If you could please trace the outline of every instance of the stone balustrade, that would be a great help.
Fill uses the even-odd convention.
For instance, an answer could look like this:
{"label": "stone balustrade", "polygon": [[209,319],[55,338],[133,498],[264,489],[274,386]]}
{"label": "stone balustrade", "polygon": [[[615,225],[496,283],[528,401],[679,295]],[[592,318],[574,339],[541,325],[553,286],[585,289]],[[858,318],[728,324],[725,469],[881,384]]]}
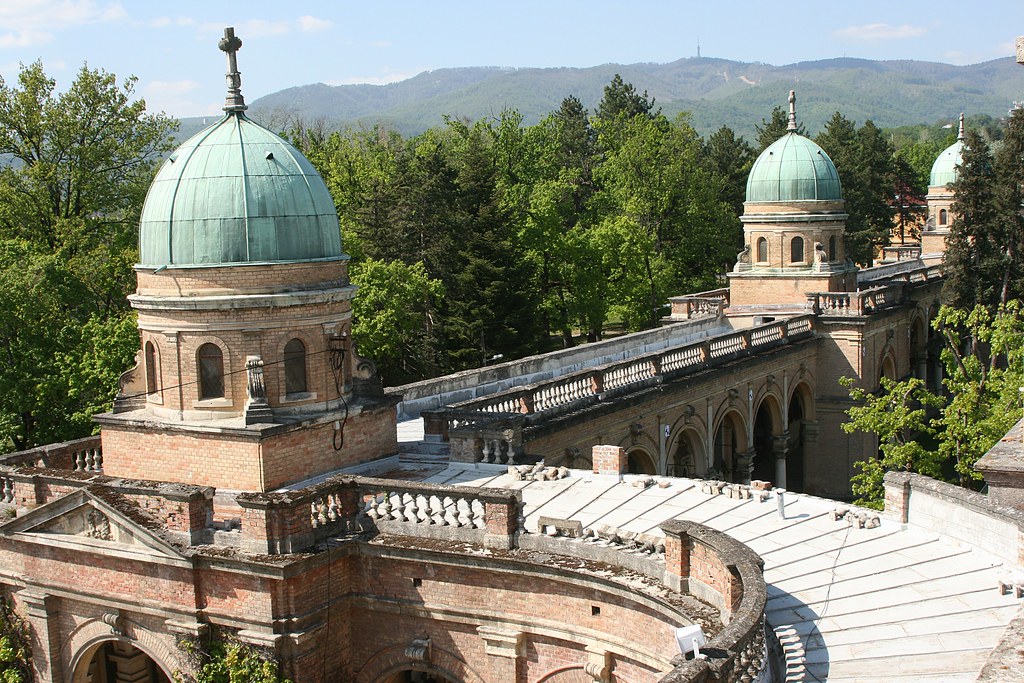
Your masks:
{"label": "stone balustrade", "polygon": [[813,334],[813,315],[803,315],[699,340],[673,348],[566,375],[559,378],[517,388],[482,399],[462,402],[443,410],[423,412],[426,440],[448,440],[451,444],[452,461],[504,464],[514,459],[522,444],[521,429],[535,420],[595,404],[620,395],[734,360],[739,357],[789,343]]}
{"label": "stone balustrade", "polygon": [[671,308],[669,320],[686,320],[701,317],[717,317],[722,315],[723,311],[729,304],[729,288],[724,288],[669,298]]}
{"label": "stone balustrade", "polygon": [[880,310],[903,304],[907,298],[907,282],[899,281],[874,286],[867,289],[851,292],[823,292],[809,293],[807,307],[812,312],[825,316],[860,316],[869,315]]}
{"label": "stone balustrade", "polygon": [[335,477],[323,483],[300,491],[283,493],[243,493],[236,500],[243,510],[241,522],[241,548],[250,552],[273,554],[303,552],[328,539],[374,528],[386,533],[472,543],[488,547],[511,548],[522,526],[522,503],[519,491],[425,484],[361,477]]}
{"label": "stone balustrade", "polygon": [[96,435],[71,441],[52,444],[22,451],[14,452],[0,457],[0,465],[60,469],[81,472],[102,472],[102,453],[100,436]]}

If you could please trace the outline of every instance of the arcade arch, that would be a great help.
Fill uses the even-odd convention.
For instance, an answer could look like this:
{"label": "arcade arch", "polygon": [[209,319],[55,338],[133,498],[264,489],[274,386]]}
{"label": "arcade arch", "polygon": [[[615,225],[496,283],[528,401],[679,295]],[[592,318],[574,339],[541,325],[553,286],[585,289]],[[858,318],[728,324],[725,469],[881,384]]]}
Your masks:
{"label": "arcade arch", "polygon": [[727,481],[742,481],[746,476],[746,472],[740,472],[741,468],[746,467],[746,458],[749,458],[746,427],[742,414],[736,408],[729,408],[721,417],[716,428],[713,449],[713,470]]}
{"label": "arcade arch", "polygon": [[679,477],[701,477],[707,474],[708,468],[706,459],[704,442],[696,428],[692,426],[685,426],[676,436],[675,440],[670,449],[671,456],[667,464],[667,475]]}
{"label": "arcade arch", "polygon": [[95,643],[81,655],[71,679],[72,683],[171,683],[172,677],[155,659],[126,639],[109,639]]}
{"label": "arcade arch", "polygon": [[643,447],[635,446],[627,450],[626,454],[627,460],[627,472],[631,474],[639,474],[656,475],[658,472],[655,458]]}

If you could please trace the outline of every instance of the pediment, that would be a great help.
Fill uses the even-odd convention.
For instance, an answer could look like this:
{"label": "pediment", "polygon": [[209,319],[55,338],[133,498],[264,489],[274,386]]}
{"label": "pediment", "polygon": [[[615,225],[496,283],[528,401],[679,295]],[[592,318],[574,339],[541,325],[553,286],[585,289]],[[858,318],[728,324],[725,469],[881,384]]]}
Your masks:
{"label": "pediment", "polygon": [[[139,554],[176,559],[186,559],[183,554],[153,531],[147,528],[107,501],[89,486],[44,505],[0,526],[0,535],[25,541],[94,549],[98,552],[107,552]],[[146,516],[138,510],[137,516]]]}

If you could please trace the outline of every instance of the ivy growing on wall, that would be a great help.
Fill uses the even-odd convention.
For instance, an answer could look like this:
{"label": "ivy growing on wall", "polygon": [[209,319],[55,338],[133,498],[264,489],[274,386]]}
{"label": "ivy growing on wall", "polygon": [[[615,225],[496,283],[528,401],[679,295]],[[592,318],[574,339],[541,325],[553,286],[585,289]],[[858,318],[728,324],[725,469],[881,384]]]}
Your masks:
{"label": "ivy growing on wall", "polygon": [[8,601],[0,598],[0,683],[30,683],[33,679],[29,630],[28,625],[16,614]]}
{"label": "ivy growing on wall", "polygon": [[197,674],[194,678],[177,671],[174,676],[176,683],[291,683],[289,680],[281,677],[277,660],[273,653],[242,642],[230,634],[215,631],[207,639],[181,639],[177,645],[192,658]]}

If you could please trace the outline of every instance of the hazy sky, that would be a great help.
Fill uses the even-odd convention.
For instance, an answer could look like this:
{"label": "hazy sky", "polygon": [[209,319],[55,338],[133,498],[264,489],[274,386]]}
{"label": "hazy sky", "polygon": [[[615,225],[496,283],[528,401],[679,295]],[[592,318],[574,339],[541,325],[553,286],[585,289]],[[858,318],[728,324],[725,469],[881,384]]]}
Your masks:
{"label": "hazy sky", "polygon": [[388,83],[431,69],[462,66],[546,67],[599,65],[604,63],[667,62],[696,55],[699,40],[702,56],[778,64],[845,56],[879,59],[907,59],[966,64],[1012,55],[1015,36],[1024,34],[1024,0],[955,1],[951,0],[857,0],[689,1],[608,0],[428,1],[371,0],[323,2],[207,1],[0,0],[0,73],[8,82],[16,76],[19,64],[41,59],[48,73],[64,88],[84,62],[122,76],[134,74],[150,108],[181,117],[219,113],[223,102],[225,61],[216,44],[225,26],[234,26],[244,45],[237,57],[248,101],[289,86],[307,84]]}

